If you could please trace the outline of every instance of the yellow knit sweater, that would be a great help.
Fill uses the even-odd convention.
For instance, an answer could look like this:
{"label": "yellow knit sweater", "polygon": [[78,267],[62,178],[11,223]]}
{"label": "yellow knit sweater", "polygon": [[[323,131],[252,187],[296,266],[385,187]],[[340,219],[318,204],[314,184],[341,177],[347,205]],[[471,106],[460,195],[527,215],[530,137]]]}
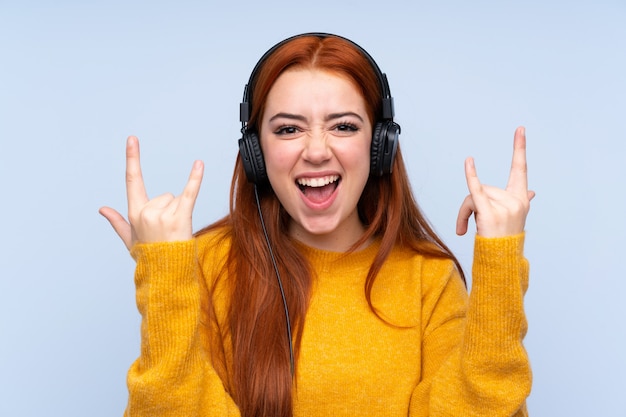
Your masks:
{"label": "yellow knit sweater", "polygon": [[[522,235],[494,239],[476,238],[472,290],[469,296],[451,261],[424,257],[402,248],[394,249],[378,277],[372,292],[373,305],[392,326],[377,318],[369,308],[364,295],[364,279],[379,244],[347,256],[306,247],[302,248],[317,274],[303,332],[294,397],[295,417],[350,416],[432,416],[527,416],[525,402],[531,388],[531,370],[522,342],[527,326],[523,308],[523,298],[528,282],[528,265],[523,255]],[[138,309],[143,316],[141,354],[128,373],[129,400],[125,415],[160,417],[239,416],[239,412],[210,361],[206,346],[209,335],[201,314],[202,297],[210,297],[203,288],[210,288],[227,254],[229,243],[218,244],[214,234],[207,234],[188,242],[143,244],[134,246],[132,253],[137,262],[136,277]],[[218,284],[213,293],[219,323],[226,323],[226,300],[218,295],[227,292]]]}

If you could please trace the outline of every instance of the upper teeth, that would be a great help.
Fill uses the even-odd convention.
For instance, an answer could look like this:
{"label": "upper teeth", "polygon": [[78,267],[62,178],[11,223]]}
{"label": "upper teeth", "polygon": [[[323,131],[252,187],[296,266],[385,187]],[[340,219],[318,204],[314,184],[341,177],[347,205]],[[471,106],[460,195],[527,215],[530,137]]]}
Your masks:
{"label": "upper teeth", "polygon": [[300,178],[296,180],[299,185],[311,187],[321,187],[329,184],[338,180],[340,176],[336,175],[331,175],[318,178]]}

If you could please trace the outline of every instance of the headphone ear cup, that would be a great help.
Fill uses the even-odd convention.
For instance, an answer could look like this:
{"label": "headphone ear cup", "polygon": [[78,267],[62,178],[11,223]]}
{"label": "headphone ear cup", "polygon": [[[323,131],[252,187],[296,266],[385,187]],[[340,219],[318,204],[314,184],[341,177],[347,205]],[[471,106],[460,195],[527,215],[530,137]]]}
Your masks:
{"label": "headphone ear cup", "polygon": [[380,122],[377,122],[374,127],[372,137],[370,155],[370,176],[382,176],[381,165],[382,163],[381,158],[382,148],[381,131],[384,125]]}
{"label": "headphone ear cup", "polygon": [[392,121],[387,121],[385,124],[385,130],[384,134],[385,140],[385,144],[383,152],[383,174],[392,174],[393,166],[398,147],[399,137],[401,130],[400,126],[396,123]]}
{"label": "headphone ear cup", "polygon": [[371,147],[370,176],[381,176],[385,174],[391,174],[395,157],[397,151],[399,135],[401,130],[399,125],[392,121],[388,120],[389,121],[379,122],[375,125],[373,132]]}
{"label": "headphone ear cup", "polygon": [[268,181],[264,160],[258,137],[257,132],[245,130],[241,139],[239,139],[239,150],[242,162],[248,181],[258,185],[262,185]]}

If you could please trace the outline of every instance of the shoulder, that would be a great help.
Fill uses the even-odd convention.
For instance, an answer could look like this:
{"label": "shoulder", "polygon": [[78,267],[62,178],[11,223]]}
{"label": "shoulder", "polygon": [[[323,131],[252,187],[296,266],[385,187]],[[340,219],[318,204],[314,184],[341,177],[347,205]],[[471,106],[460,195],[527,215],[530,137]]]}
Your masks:
{"label": "shoulder", "polygon": [[396,246],[392,251],[380,270],[372,289],[372,299],[376,307],[390,321],[397,324],[412,326],[417,324],[417,320],[421,315],[420,311],[433,308],[443,293],[451,288],[462,301],[466,296],[465,287],[455,264],[451,259],[424,254],[412,248]]}
{"label": "shoulder", "polygon": [[231,233],[230,228],[226,226],[205,229],[200,232],[194,237],[201,252],[207,249],[218,249],[225,246],[230,248],[231,240]]}
{"label": "shoulder", "polygon": [[453,260],[444,256],[436,256],[422,253],[419,251],[408,247],[396,246],[390,254],[386,263],[386,267],[397,274],[405,275],[407,272],[414,277],[419,277],[422,283],[444,283],[455,276],[459,276],[459,272]]}
{"label": "shoulder", "polygon": [[217,227],[203,230],[194,237],[196,244],[198,261],[206,274],[214,275],[211,270],[214,272],[222,270],[226,264],[232,243],[232,238],[229,227]]}
{"label": "shoulder", "polygon": [[423,303],[433,302],[441,297],[444,292],[449,291],[456,293],[458,297],[465,298],[467,294],[466,284],[463,280],[455,262],[450,258],[443,256],[436,256],[422,253],[412,248],[405,247],[403,248],[395,248],[390,257],[390,264],[394,265],[395,273],[401,276],[408,272],[411,276],[403,279],[409,279],[417,281],[415,284],[419,287],[420,297]]}

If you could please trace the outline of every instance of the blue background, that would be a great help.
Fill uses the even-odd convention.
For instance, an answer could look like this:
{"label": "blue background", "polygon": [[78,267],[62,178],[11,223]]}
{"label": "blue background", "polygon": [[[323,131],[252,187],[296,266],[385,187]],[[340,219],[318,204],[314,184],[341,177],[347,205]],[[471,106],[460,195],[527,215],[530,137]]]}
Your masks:
{"label": "blue background", "polygon": [[198,229],[227,213],[228,192],[239,134],[238,107],[249,73],[260,56],[272,45],[290,35],[308,31],[329,31],[349,37],[368,50],[388,75],[402,129],[401,143],[417,198],[433,224],[470,271],[473,236],[456,237],[454,229],[457,210],[466,193],[462,161],[474,155],[481,181],[504,187],[508,176],[514,128],[527,126],[530,187],[537,192],[527,224],[526,253],[531,263],[531,285],[525,301],[530,327],[526,342],[535,374],[529,405],[532,416],[626,416],[624,400],[626,365],[626,283],[622,261],[626,244],[624,132],[626,109],[626,3],[619,1],[327,1],[160,2],[84,1],[0,1],[0,231],[0,416],[121,416],[127,396],[124,374],[139,352],[139,317],[134,302],[133,262],[97,208],[106,204],[125,211],[124,143],[130,133],[141,138],[144,174],[150,195],[181,191],[194,159],[205,160],[205,180],[195,210],[194,225]]}

